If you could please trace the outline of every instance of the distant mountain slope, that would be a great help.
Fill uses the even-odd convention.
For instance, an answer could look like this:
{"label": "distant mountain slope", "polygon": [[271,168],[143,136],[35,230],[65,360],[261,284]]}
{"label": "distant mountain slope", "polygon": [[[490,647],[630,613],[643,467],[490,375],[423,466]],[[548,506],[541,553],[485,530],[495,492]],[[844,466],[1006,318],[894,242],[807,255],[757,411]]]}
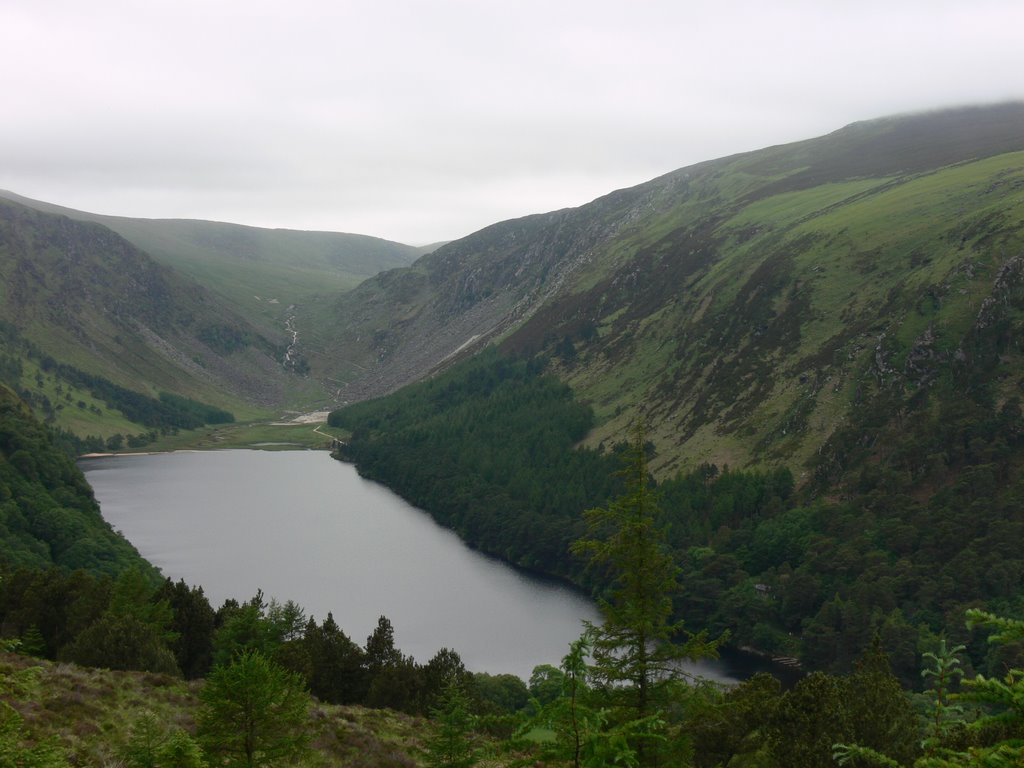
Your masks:
{"label": "distant mountain slope", "polygon": [[320,320],[316,315],[318,296],[345,291],[382,270],[405,266],[434,247],[419,248],[364,235],[327,232],[268,229],[211,221],[175,219],[142,219],[88,213],[22,197],[12,192],[0,191],[0,197],[49,213],[60,214],[76,220],[96,222],[112,230],[161,263],[185,274],[228,301],[232,309],[267,334],[280,333],[288,317],[297,313],[300,327],[311,334]]}
{"label": "distant mountain slope", "polygon": [[0,318],[11,330],[4,339],[17,338],[34,345],[39,354],[152,397],[165,391],[231,407],[244,403],[278,404],[295,378],[280,365],[287,340],[283,332],[265,336],[206,289],[155,261],[106,227],[42,212],[7,201],[0,201]]}
{"label": "distant mountain slope", "polygon": [[600,423],[590,438],[594,443],[619,433],[640,409],[648,413],[659,454],[654,466],[660,472],[701,461],[735,464],[784,462],[802,466],[844,422],[856,403],[896,371],[911,388],[921,359],[953,359],[986,301],[996,301],[1011,260],[1024,251],[1024,104],[1012,103],[857,123],[820,138],[699,164],[572,209],[497,224],[437,250],[407,269],[382,273],[337,300],[334,327],[340,329],[331,352],[354,379],[341,393],[352,400],[379,394],[421,377],[480,344],[497,340],[515,354],[546,355],[555,371],[596,409]]}

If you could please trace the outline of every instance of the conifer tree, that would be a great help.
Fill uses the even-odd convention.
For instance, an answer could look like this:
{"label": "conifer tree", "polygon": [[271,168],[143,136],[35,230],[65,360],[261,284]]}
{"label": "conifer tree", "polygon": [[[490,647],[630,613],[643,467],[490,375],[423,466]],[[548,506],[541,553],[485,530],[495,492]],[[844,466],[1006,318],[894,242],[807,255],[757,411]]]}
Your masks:
{"label": "conifer tree", "polygon": [[[955,653],[963,647],[946,650],[944,640],[938,654],[927,654],[934,666],[928,677],[936,678],[931,694],[937,697],[936,718],[929,729],[929,737],[925,740],[926,754],[914,763],[915,768],[1018,768],[1024,764],[1024,669],[1011,668],[1001,680],[980,675],[964,681],[965,691],[948,695],[948,686],[959,674]],[[967,612],[968,628],[980,627],[993,631],[987,640],[996,645],[1024,640],[1024,621],[1002,617],[976,609]],[[877,766],[881,768],[899,768],[902,764],[885,754],[859,744],[840,743],[833,746],[834,761],[841,766]],[[972,701],[985,706],[984,713],[968,725],[961,720],[957,723],[970,735],[971,746],[964,750],[947,743],[950,730],[948,716],[957,710],[941,702],[951,700]]]}
{"label": "conifer tree", "polygon": [[448,681],[438,700],[437,707],[431,710],[431,716],[435,723],[435,731],[428,738],[426,743],[427,755],[427,765],[433,768],[469,768],[478,762],[470,736],[475,720],[470,710],[470,703],[458,680],[453,679]]}
{"label": "conifer tree", "polygon": [[215,667],[201,693],[201,705],[197,719],[198,735],[208,754],[229,765],[252,767],[294,762],[307,754],[310,737],[308,730],[308,714],[310,699],[301,677],[275,664],[258,652],[249,650],[241,653],[230,665]]}
{"label": "conifer tree", "polygon": [[[584,512],[589,534],[572,545],[574,554],[588,556],[590,567],[603,569],[611,584],[607,598],[598,601],[603,623],[588,627],[593,639],[591,675],[604,686],[626,720],[643,721],[658,712],[664,690],[672,680],[679,677],[681,660],[716,656],[719,641],[710,641],[706,633],[687,634],[682,621],[673,618],[673,599],[679,592],[678,569],[659,523],[658,503],[648,477],[645,431],[642,425],[637,425],[625,456],[625,465],[621,473],[626,492],[605,506]],[[644,763],[643,745],[638,745],[639,762]]]}
{"label": "conifer tree", "polygon": [[12,766],[18,768],[65,768],[69,765],[54,738],[32,741],[25,729],[22,716],[6,702],[0,701],[0,766]]}

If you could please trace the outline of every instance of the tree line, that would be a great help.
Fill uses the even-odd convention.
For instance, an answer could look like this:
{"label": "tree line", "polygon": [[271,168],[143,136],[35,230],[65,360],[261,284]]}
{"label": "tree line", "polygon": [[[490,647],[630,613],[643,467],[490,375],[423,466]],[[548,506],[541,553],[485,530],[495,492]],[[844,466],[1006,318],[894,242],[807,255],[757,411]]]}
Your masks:
{"label": "tree line", "polygon": [[[88,373],[66,363],[60,362],[23,337],[12,324],[0,321],[0,382],[6,383],[24,400],[48,420],[54,419],[59,409],[72,402],[69,394],[67,403],[54,403],[46,395],[34,393],[31,388],[22,384],[25,373],[22,358],[35,361],[39,368],[37,384],[42,387],[42,376],[52,376],[60,383],[89,392],[92,397],[104,403],[110,409],[119,411],[125,418],[148,429],[133,438],[141,445],[155,438],[158,433],[166,434],[179,429],[192,429],[208,424],[232,423],[235,415],[226,410],[172,393],[162,392],[155,398],[121,386],[100,375]],[[102,450],[105,446],[96,444],[97,438],[64,433],[63,440],[69,445],[82,440],[89,448]],[[78,407],[86,407],[83,401]]]}
{"label": "tree line", "polygon": [[0,624],[4,635],[18,640],[20,651],[43,658],[117,670],[140,670],[198,679],[248,653],[257,653],[299,676],[310,692],[324,702],[394,709],[412,714],[427,714],[444,685],[452,678],[475,680],[479,708],[501,713],[502,707],[487,702],[526,702],[526,685],[509,675],[469,675],[456,651],[444,648],[423,664],[398,649],[391,622],[383,615],[363,646],[350,639],[330,614],[319,623],[293,601],[265,600],[261,592],[245,602],[229,599],[215,611],[201,588],[168,579],[155,584],[152,573],[131,567],[116,577],[62,569],[6,568],[0,571]]}
{"label": "tree line", "polygon": [[[512,677],[468,674],[455,651],[444,649],[423,666],[398,651],[390,622],[383,616],[363,647],[353,643],[329,616],[320,625],[293,602],[265,601],[260,593],[245,603],[229,600],[215,612],[200,589],[167,580],[157,586],[136,568],[114,579],[78,572],[15,570],[0,581],[0,622],[6,635],[18,635],[19,650],[92,665],[208,676],[195,717],[196,741],[187,732],[168,732],[140,717],[127,750],[128,765],[203,765],[205,759],[249,766],[293,763],[306,757],[311,736],[309,692],[323,700],[429,713],[434,723],[424,740],[424,759],[429,766],[475,766],[488,748],[490,763],[601,768],[611,765],[782,768],[823,768],[837,765],[930,768],[1010,768],[1024,760],[1024,622],[976,610],[967,611],[968,627],[1002,659],[998,672],[988,676],[964,671],[965,648],[939,641],[924,655],[926,692],[906,692],[892,673],[878,634],[857,658],[850,675],[811,672],[787,692],[764,673],[729,688],[689,678],[675,662],[714,656],[726,636],[692,630],[678,618],[674,601],[684,588],[655,490],[646,471],[646,448],[640,431],[622,451],[621,494],[583,514],[584,534],[572,546],[586,571],[600,571],[607,586],[599,603],[601,618],[570,646],[560,667],[537,666],[527,687]],[[7,741],[23,765],[64,765],[27,760],[47,745],[27,738],[15,713],[0,732],[0,751]]]}
{"label": "tree line", "polygon": [[[1024,483],[1014,453],[1024,431],[1019,407],[1012,398],[996,410],[971,399],[949,396],[941,407],[908,415],[900,433],[881,426],[886,407],[866,398],[862,441],[882,443],[892,460],[850,459],[859,468],[842,487],[813,485],[800,493],[788,468],[755,471],[703,465],[651,484],[683,587],[673,604],[677,615],[715,634],[729,631],[733,645],[799,658],[806,668],[846,673],[877,634],[902,684],[919,687],[922,656],[943,631],[967,647],[967,668],[987,673],[1000,667],[1004,653],[970,637],[959,619],[967,609],[981,606],[1006,615],[1024,615],[1024,548]],[[590,410],[573,399],[571,391],[534,361],[512,360],[491,352],[385,398],[349,406],[331,415],[331,423],[352,432],[337,457],[354,462],[361,474],[383,482],[460,534],[471,545],[514,564],[570,580],[600,596],[609,585],[599,571],[586,571],[568,549],[585,532],[580,510],[604,506],[623,489],[616,470],[626,447],[621,443],[596,450],[576,446],[593,422]],[[853,440],[842,431],[836,441]]]}
{"label": "tree line", "polygon": [[6,564],[42,567],[54,564],[70,569],[82,568],[101,573],[116,574],[133,565],[155,572],[127,540],[112,530],[101,514],[90,487],[70,456],[58,447],[50,430],[36,420],[13,392],[0,385],[0,551]]}

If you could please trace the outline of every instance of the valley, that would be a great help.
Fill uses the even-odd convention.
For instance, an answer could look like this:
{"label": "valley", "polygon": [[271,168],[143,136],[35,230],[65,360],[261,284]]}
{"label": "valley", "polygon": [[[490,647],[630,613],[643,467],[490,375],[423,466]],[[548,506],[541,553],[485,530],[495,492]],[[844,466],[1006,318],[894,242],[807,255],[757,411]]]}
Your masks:
{"label": "valley", "polygon": [[[131,303],[150,315],[116,314],[134,341],[99,322],[119,300],[91,294],[83,303],[80,277],[47,300],[81,307],[73,328],[28,314],[53,288],[33,288],[33,300],[10,294],[6,319],[21,335],[58,360],[80,358],[85,368],[154,393],[163,388],[230,408],[242,420],[274,417],[278,411],[330,407],[382,395],[434,374],[491,344],[510,354],[541,359],[598,417],[584,444],[594,447],[621,434],[641,412],[649,420],[657,455],[652,468],[661,478],[706,462],[737,467],[789,466],[802,486],[812,478],[807,466],[850,418],[857,399],[876,394],[881,378],[901,378],[903,388],[919,386],[922,374],[900,367],[924,353],[933,369],[963,353],[963,335],[992,293],[1001,268],[1022,246],[1020,214],[1024,173],[1023,107],[1009,104],[858,123],[821,138],[702,163],[575,208],[503,222],[419,256],[416,249],[363,236],[266,230],[207,222],[136,220],[78,212],[4,193],[12,220],[16,205],[33,206],[35,226],[58,227],[59,215],[117,232],[145,258],[192,282],[187,289],[215,319],[189,309],[190,328],[154,325],[152,302],[184,309],[155,285]],[[66,412],[56,414],[59,423],[83,426]],[[24,261],[6,274],[31,275]],[[76,257],[82,270],[95,256]]]}
{"label": "valley", "polygon": [[[854,680],[884,656],[887,687],[921,688],[920,669],[942,643],[961,644],[965,669],[993,677],[1021,666],[1019,642],[990,646],[963,623],[999,624],[978,609],[1012,617],[1024,613],[1024,129],[1024,103],[1006,103],[854,123],[821,137],[690,165],[580,206],[496,223],[463,238],[422,249],[359,235],[262,229],[203,221],[130,219],[86,213],[0,192],[1,533],[6,547],[2,568],[57,566],[119,577],[134,567],[151,576],[170,533],[152,534],[141,555],[104,520],[69,455],[237,448],[330,450],[346,467],[315,454],[331,477],[346,475],[352,488],[318,476],[313,511],[332,510],[373,479],[456,534],[478,559],[571,583],[602,602],[626,581],[579,555],[589,531],[584,511],[621,509],[638,483],[651,491],[650,518],[677,585],[666,608],[683,636],[727,638],[730,646],[798,660],[810,680]],[[388,670],[369,702],[405,691],[400,709],[425,715],[428,701],[409,693],[425,670],[398,653],[389,665],[360,668],[364,680]],[[328,561],[346,535],[331,520],[307,523],[328,549],[310,561]],[[237,479],[219,509],[253,509]],[[204,571],[165,566],[225,598]],[[314,625],[285,643],[289,652],[333,629]],[[280,498],[259,527],[293,523]],[[82,652],[73,639],[50,628],[52,642]],[[303,461],[299,452],[287,457],[257,454],[248,461]],[[113,459],[158,465],[174,455]],[[639,454],[642,482],[623,473]],[[318,679],[303,658],[288,657],[311,680]],[[272,534],[263,562],[285,538]],[[154,514],[176,521],[192,508]],[[318,618],[334,604],[317,597]]]}

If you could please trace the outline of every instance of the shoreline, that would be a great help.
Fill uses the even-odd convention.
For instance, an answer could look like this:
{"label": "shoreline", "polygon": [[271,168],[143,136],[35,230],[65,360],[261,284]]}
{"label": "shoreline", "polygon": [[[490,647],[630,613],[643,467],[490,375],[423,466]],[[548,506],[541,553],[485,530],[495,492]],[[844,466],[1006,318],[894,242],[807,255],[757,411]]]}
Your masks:
{"label": "shoreline", "polygon": [[[224,430],[225,435],[230,435],[234,430],[243,434],[245,429],[257,429],[263,427],[311,427],[313,432],[329,441],[332,436],[320,431],[320,427],[326,425],[330,410],[318,410],[307,412],[287,412],[273,421],[258,421],[225,425],[213,425],[211,441],[215,443],[223,439],[229,445],[223,446],[211,445],[198,448],[194,447],[172,448],[161,450],[117,451],[94,451],[76,456],[76,460],[104,458],[114,456],[143,456],[192,451],[201,452],[227,448],[260,450],[268,448],[316,450],[325,449],[311,443],[284,441],[280,442],[260,436],[252,435],[256,442],[232,445],[230,438],[217,437],[218,428]],[[209,435],[184,441],[186,445],[207,442]]]}

